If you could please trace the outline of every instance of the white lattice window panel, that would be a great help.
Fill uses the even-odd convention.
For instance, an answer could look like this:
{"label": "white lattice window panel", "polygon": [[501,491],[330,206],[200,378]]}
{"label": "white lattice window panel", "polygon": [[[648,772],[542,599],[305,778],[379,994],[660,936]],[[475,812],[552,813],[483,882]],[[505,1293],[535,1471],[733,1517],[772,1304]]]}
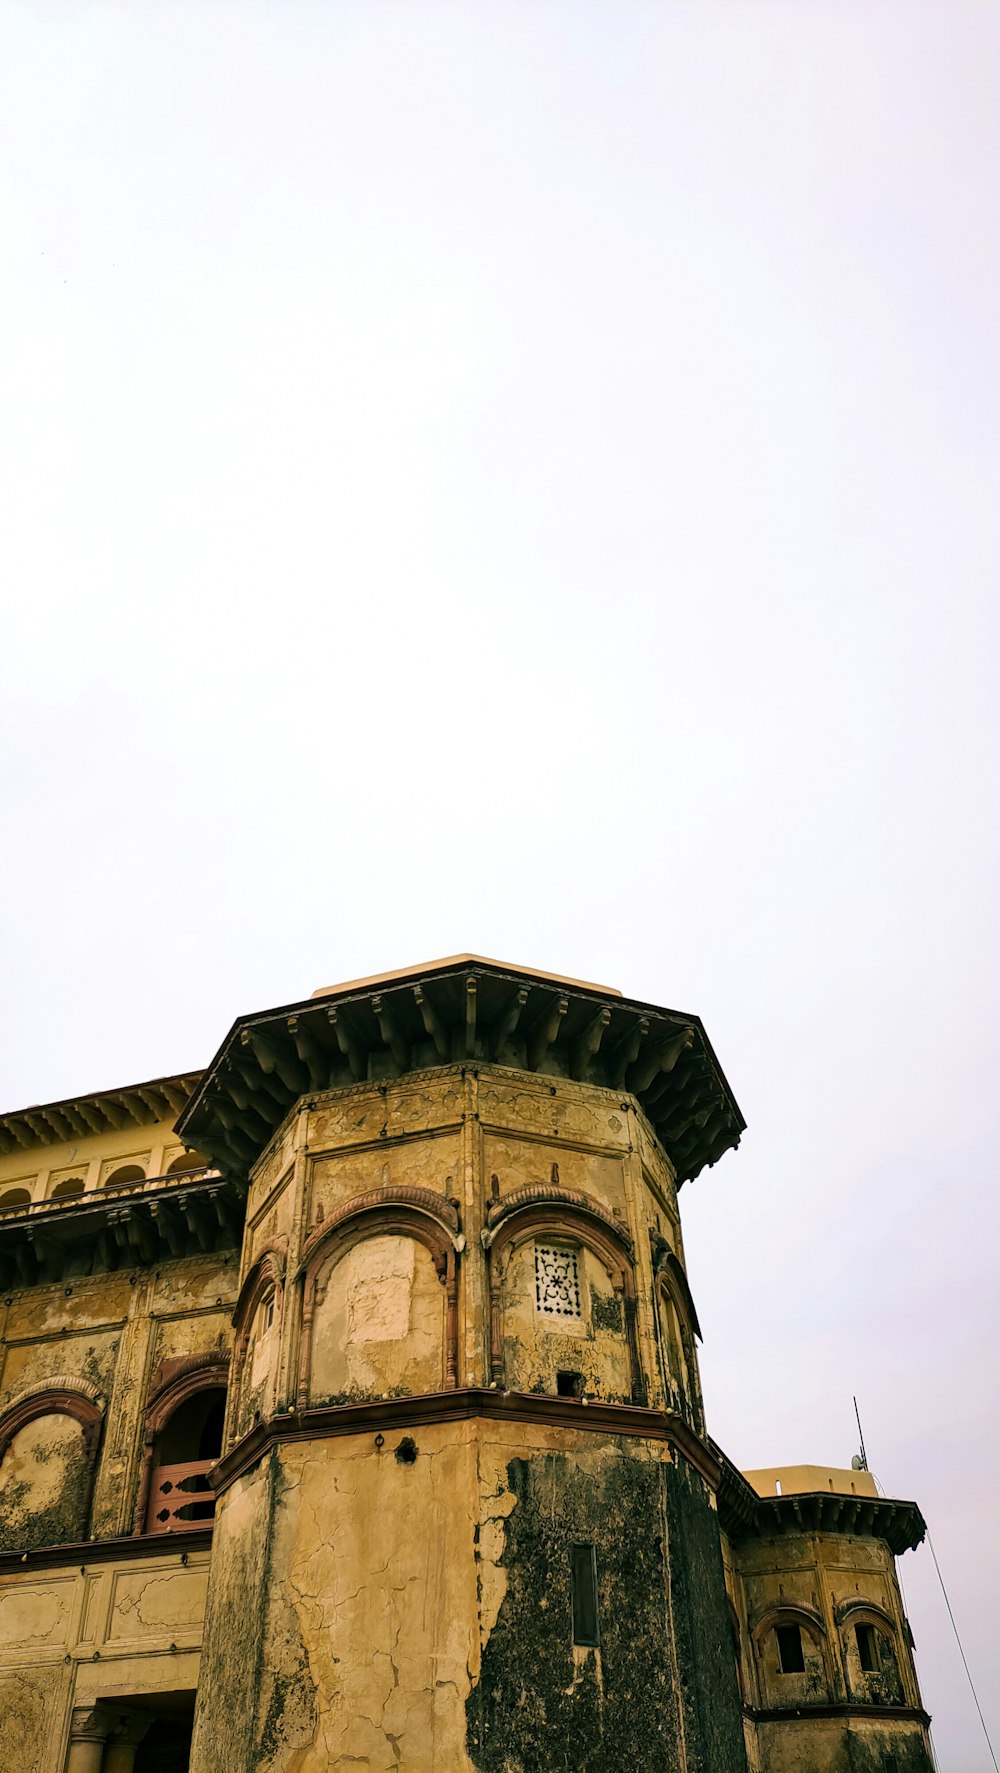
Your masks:
{"label": "white lattice window panel", "polygon": [[581,1295],[578,1256],[575,1250],[540,1244],[535,1244],[535,1297],[537,1310],[546,1315],[563,1318],[579,1318],[581,1314]]}

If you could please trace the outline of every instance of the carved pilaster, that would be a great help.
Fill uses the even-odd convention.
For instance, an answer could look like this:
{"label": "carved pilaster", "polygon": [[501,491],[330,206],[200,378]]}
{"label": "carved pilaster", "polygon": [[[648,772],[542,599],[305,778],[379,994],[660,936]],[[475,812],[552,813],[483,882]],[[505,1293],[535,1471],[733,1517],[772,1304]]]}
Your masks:
{"label": "carved pilaster", "polygon": [[134,1501],[128,1480],[139,1435],[145,1373],[148,1365],[154,1324],[150,1314],[155,1281],[150,1277],[138,1280],[132,1291],[129,1315],[121,1335],[107,1417],[106,1440],[94,1497],[90,1531],[94,1537],[108,1537],[126,1534],[131,1530]]}
{"label": "carved pilaster", "polygon": [[[479,1113],[480,1099],[478,1075],[470,1070],[465,1078],[461,1151],[461,1175],[455,1177],[455,1193],[461,1200],[462,1224],[468,1247],[479,1248],[484,1221],[482,1196],[483,1142]],[[482,1261],[463,1262],[463,1281],[465,1330],[458,1362],[458,1383],[463,1386],[483,1383],[490,1370],[490,1350],[486,1278]]]}

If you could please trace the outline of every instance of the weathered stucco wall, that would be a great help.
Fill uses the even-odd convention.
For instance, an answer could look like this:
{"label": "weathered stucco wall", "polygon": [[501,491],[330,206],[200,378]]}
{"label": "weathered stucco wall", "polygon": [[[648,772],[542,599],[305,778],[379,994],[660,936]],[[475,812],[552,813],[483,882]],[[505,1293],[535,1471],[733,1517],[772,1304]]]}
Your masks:
{"label": "weathered stucco wall", "polygon": [[[766,1715],[756,1726],[756,1757],[766,1773],[826,1773],[881,1773],[895,1762],[900,1773],[929,1773],[930,1763],[926,1734],[920,1718],[866,1716],[858,1708],[905,1707],[918,1714],[921,1701],[894,1560],[886,1544],[874,1537],[843,1532],[804,1532],[739,1540],[732,1553],[737,1610],[743,1618],[744,1676],[751,1705]],[[776,1628],[787,1624],[799,1626],[804,1666],[802,1672],[782,1670]],[[875,1668],[862,1669],[857,1626],[870,1626]],[[796,1711],[818,1705],[840,1714],[823,1718],[795,1718]]]}
{"label": "weathered stucco wall", "polygon": [[[458,1384],[488,1384],[496,1375],[491,1333],[490,1262],[482,1243],[494,1239],[498,1221],[530,1191],[556,1199],[556,1214],[572,1199],[589,1205],[590,1218],[567,1219],[561,1234],[579,1249],[588,1304],[576,1351],[556,1344],[534,1311],[531,1243],[495,1254],[496,1271],[504,1269],[499,1382],[510,1389],[554,1389],[559,1368],[581,1371],[591,1395],[662,1403],[691,1395],[691,1420],[695,1420],[698,1386],[692,1326],[685,1339],[666,1308],[657,1304],[651,1241],[683,1260],[673,1174],[632,1099],[610,1090],[488,1066],[449,1065],[435,1071],[308,1096],[279,1128],[252,1175],[240,1280],[247,1281],[263,1258],[294,1275],[323,1228],[350,1214],[351,1205],[425,1192],[453,1213],[461,1237],[454,1356]],[[387,1261],[388,1244],[345,1256],[341,1249],[321,1279],[315,1320],[302,1326],[292,1312],[267,1358],[267,1384],[251,1349],[232,1426],[242,1432],[258,1417],[303,1400],[439,1389],[446,1379],[438,1353],[438,1315],[445,1312],[441,1271],[435,1288],[426,1256],[397,1242],[392,1262],[415,1266],[410,1282],[386,1269],[381,1281],[397,1301],[410,1288],[410,1349],[381,1330],[366,1337],[352,1297],[360,1298],[371,1264]],[[627,1304],[592,1231],[626,1249],[631,1285]],[[372,1226],[372,1232],[399,1234],[399,1226]]]}
{"label": "weathered stucco wall", "polygon": [[311,1404],[385,1395],[398,1391],[412,1393],[441,1391],[445,1382],[445,1295],[430,1252],[410,1236],[386,1235],[372,1237],[350,1249],[321,1275],[313,1327],[310,1400]]}
{"label": "weathered stucco wall", "polygon": [[273,1455],[231,1488],[218,1512],[213,1535],[212,1570],[205,1624],[205,1644],[190,1766],[205,1773],[256,1773],[264,1635],[272,1592],[280,1609],[283,1575],[271,1584],[276,1461]]}
{"label": "weathered stucco wall", "polygon": [[0,1551],[21,1549],[27,1544],[42,1546],[66,1543],[81,1538],[85,1530],[89,1487],[88,1459],[81,1424],[63,1413],[36,1417],[14,1436],[0,1466]]}
{"label": "weathered stucco wall", "polygon": [[197,1683],[210,1554],[202,1549],[187,1552],[165,1543],[161,1552],[29,1572],[20,1567],[0,1573],[0,1773],[62,1773],[71,1710],[107,1695],[141,1696],[194,1689]]}
{"label": "weathered stucco wall", "polygon": [[[625,1442],[572,1429],[467,1421],[416,1426],[411,1434],[357,1435],[287,1443],[223,1499],[217,1521],[205,1676],[191,1773],[326,1773],[330,1767],[516,1773],[587,1766],[588,1773],[638,1773],[673,1765],[683,1739],[688,1773],[741,1773],[745,1765],[715,1517],[699,1479],[681,1483],[659,1443]],[[574,1647],[569,1547],[578,1540],[596,1547],[601,1647]],[[687,1558],[693,1567],[680,1598],[676,1575]]]}
{"label": "weathered stucco wall", "polygon": [[0,1495],[5,1519],[0,1519],[0,1546],[34,1547],[92,1536],[100,1538],[131,1532],[138,1485],[145,1407],[155,1375],[169,1362],[204,1353],[228,1354],[232,1336],[230,1318],[235,1295],[237,1259],[234,1255],[186,1258],[147,1273],[96,1275],[67,1286],[39,1286],[10,1295],[0,1307],[0,1420],[23,1400],[50,1388],[87,1397],[101,1418],[93,1440],[94,1456],[84,1457],[80,1427],[66,1414],[48,1414],[21,1429],[0,1461]]}
{"label": "weathered stucco wall", "polygon": [[[236,1254],[185,1258],[152,1271],[91,1276],[67,1286],[38,1286],[10,1294],[0,1305],[0,1422],[26,1410],[29,1418],[11,1437],[0,1462],[0,1551],[14,1554],[0,1573],[0,1773],[62,1773],[71,1711],[104,1695],[142,1695],[195,1689],[210,1555],[164,1539],[161,1550],[138,1545],[136,1554],[105,1563],[95,1557],[93,1543],[133,1533],[147,1402],[157,1375],[194,1356],[228,1351],[237,1268]],[[34,1569],[33,1553],[46,1546],[75,1545],[64,1563]],[[83,1406],[93,1419],[86,1428],[72,1413],[43,1406],[53,1392]]]}

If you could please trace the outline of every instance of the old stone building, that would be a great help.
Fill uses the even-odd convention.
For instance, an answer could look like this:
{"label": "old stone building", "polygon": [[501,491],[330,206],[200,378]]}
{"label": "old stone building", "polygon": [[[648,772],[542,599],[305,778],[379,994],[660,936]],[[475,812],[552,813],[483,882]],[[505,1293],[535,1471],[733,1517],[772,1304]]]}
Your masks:
{"label": "old stone building", "polygon": [[463,956],[238,1019],[207,1070],[35,1107],[0,1118],[0,1773],[324,1773],[328,1769],[520,1773],[928,1773],[930,1749],[893,1560],[924,1535],[915,1504],[881,1499],[868,1472],[813,1468],[741,1474],[707,1433],[698,1374],[698,1317],[687,1279],[677,1197],[683,1184],[737,1145],[744,1122],[700,1021],[586,984]]}

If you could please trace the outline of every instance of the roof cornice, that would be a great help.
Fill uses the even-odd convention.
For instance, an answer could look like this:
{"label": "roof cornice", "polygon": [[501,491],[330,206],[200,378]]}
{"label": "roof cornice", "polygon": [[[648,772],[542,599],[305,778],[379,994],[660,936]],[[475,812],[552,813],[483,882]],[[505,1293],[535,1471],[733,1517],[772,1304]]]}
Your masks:
{"label": "roof cornice", "polygon": [[489,1063],[608,1087],[635,1097],[672,1163],[679,1183],[691,1179],[737,1144],[746,1124],[698,1017],[608,993],[600,987],[546,978],[499,962],[439,962],[404,975],[346,987],[236,1020],[176,1125],[180,1138],[207,1154],[224,1172],[247,1174],[298,1097],[362,1082],[380,1082],[450,1063]]}
{"label": "roof cornice", "polygon": [[867,1496],[853,1496],[827,1491],[758,1497],[750,1520],[730,1533],[735,1538],[750,1536],[768,1538],[792,1534],[835,1533],[881,1539],[895,1555],[917,1547],[926,1535],[926,1524],[917,1503],[909,1501]]}
{"label": "roof cornice", "polygon": [[199,1080],[200,1072],[190,1072],[32,1106],[0,1115],[0,1155],[57,1143],[72,1143],[132,1126],[154,1125],[182,1113]]}

